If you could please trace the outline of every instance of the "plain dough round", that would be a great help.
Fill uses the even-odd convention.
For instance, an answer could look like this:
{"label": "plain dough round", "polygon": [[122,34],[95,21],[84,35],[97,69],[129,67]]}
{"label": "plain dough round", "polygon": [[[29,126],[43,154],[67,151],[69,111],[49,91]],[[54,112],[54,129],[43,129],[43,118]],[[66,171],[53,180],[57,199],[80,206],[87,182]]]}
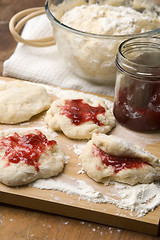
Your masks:
{"label": "plain dough round", "polygon": [[36,84],[31,84],[20,81],[17,80],[17,81],[0,84],[0,123],[7,124],[14,124],[26,121],[30,119],[33,116],[49,108],[51,104],[51,100],[44,87],[40,86]]}
{"label": "plain dough round", "polygon": [[[4,153],[3,149],[0,149],[0,182],[8,186],[19,186],[27,184],[41,178],[47,178],[58,175],[63,169],[64,167],[65,161],[64,154],[60,148],[58,144],[55,144],[52,149],[46,149],[42,154],[39,159],[39,171],[36,170],[35,166],[25,164],[25,163],[21,161],[17,164],[11,163],[7,166],[8,160],[8,159],[4,157]],[[29,133],[37,133],[37,129],[8,129],[10,130],[5,130],[0,132],[0,140],[2,136],[6,137],[12,135],[16,132],[17,133],[21,136],[22,136]],[[48,140],[54,140],[53,134],[49,131],[45,129],[41,130],[39,128],[38,131],[40,131],[46,136]]]}
{"label": "plain dough round", "polygon": [[[129,184],[134,185],[140,183],[148,183],[152,182],[160,177],[160,160],[148,152],[147,152],[136,146],[135,146],[120,138],[112,135],[108,136],[103,134],[93,134],[92,139],[87,143],[80,156],[80,159],[82,163],[82,167],[91,178],[98,182],[103,182],[101,183],[107,184],[111,181],[115,181]],[[96,157],[93,153],[93,147],[97,146],[99,148],[110,155],[121,156],[140,158],[151,165],[145,164],[142,168],[123,169],[115,174],[113,166],[107,166],[103,164],[100,158]]]}
{"label": "plain dough round", "polygon": [[54,130],[58,131],[62,131],[67,137],[74,139],[91,139],[92,135],[94,132],[105,133],[109,132],[115,125],[115,119],[113,115],[109,109],[108,108],[104,101],[100,100],[98,100],[94,101],[94,102],[87,98],[83,99],[83,102],[87,103],[91,106],[97,107],[99,104],[104,107],[106,111],[105,114],[99,114],[97,115],[97,119],[104,124],[104,126],[100,126],[96,124],[92,121],[89,121],[78,126],[72,123],[70,119],[68,117],[61,113],[61,107],[65,105],[65,100],[63,99],[56,99],[52,104],[46,115],[45,120],[49,127]]}

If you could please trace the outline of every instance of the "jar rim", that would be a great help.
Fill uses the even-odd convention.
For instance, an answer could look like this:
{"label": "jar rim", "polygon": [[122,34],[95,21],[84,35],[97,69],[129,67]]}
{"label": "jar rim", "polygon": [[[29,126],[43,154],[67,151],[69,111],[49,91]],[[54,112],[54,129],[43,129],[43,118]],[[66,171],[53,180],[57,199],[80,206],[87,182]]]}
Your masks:
{"label": "jar rim", "polygon": [[132,76],[140,78],[142,80],[144,77],[148,79],[155,78],[160,80],[160,64],[158,61],[158,66],[156,65],[150,65],[141,63],[137,63],[132,60],[131,60],[124,54],[128,52],[133,52],[138,51],[138,50],[143,48],[143,51],[145,48],[147,53],[149,48],[158,51],[160,54],[160,37],[156,36],[151,36],[153,37],[136,37],[130,38],[124,41],[119,45],[118,52],[116,56],[116,64],[118,68],[122,71],[123,71]]}

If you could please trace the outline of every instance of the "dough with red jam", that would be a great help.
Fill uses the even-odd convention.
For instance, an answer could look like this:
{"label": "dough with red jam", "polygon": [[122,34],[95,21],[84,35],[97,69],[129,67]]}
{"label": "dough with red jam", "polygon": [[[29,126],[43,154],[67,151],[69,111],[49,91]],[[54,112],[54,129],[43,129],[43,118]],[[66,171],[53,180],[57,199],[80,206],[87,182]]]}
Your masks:
{"label": "dough with red jam", "polygon": [[99,134],[93,134],[91,140],[87,143],[80,156],[80,161],[81,159],[83,169],[93,180],[107,184],[112,181],[115,181],[128,184],[133,185],[140,183],[150,183],[160,178],[160,160],[158,159],[150,153],[116,136],[111,135]]}
{"label": "dough with red jam", "polygon": [[87,98],[82,99],[56,99],[52,104],[46,115],[45,120],[50,128],[56,131],[62,131],[68,138],[77,139],[91,139],[92,134],[95,132],[103,133],[107,133],[111,131],[111,130],[115,125],[115,119],[113,115],[103,100],[97,100],[93,101]]}
{"label": "dough with red jam", "polygon": [[19,186],[27,184],[32,182],[40,178],[47,178],[58,175],[64,168],[65,160],[64,154],[55,140],[52,134],[49,130],[43,128],[43,130],[37,129],[13,129],[5,130],[0,132],[0,182],[8,186]]}
{"label": "dough with red jam", "polygon": [[22,122],[27,121],[33,116],[45,110],[48,110],[51,104],[51,100],[45,88],[39,85],[35,84],[31,84],[20,81],[16,80],[18,81],[13,81],[6,83],[0,84],[0,123],[7,124],[14,124]]}

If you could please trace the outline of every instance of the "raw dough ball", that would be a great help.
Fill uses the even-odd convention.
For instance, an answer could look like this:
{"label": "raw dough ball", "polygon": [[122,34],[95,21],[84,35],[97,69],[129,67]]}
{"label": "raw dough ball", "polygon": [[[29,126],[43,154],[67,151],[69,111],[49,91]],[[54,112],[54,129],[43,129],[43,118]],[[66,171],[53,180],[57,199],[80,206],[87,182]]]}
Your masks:
{"label": "raw dough ball", "polygon": [[[100,100],[92,101],[86,98],[84,99],[68,99],[66,100],[62,99],[58,99],[53,102],[50,109],[48,111],[45,120],[50,128],[57,131],[62,131],[67,137],[75,139],[90,139],[94,132],[106,133],[110,131],[115,125],[115,119],[113,115],[108,108],[104,101]],[[85,117],[89,119],[86,122],[84,119]]]}
{"label": "raw dough ball", "polygon": [[41,86],[35,84],[31,84],[16,80],[18,81],[10,82],[9,82],[5,84],[0,84],[0,123],[9,124],[13,124],[23,122],[28,120],[33,116],[43,111],[48,109],[50,106],[51,102],[50,98],[45,89]]}
{"label": "raw dough ball", "polygon": [[63,152],[62,151],[54,139],[52,134],[48,130],[44,129],[39,130],[29,128],[31,129],[11,129],[0,132],[0,182],[6,185],[11,186],[19,186],[27,184],[37,179],[42,178],[47,178],[58,175],[63,169],[65,161]]}
{"label": "raw dough ball", "polygon": [[112,135],[108,136],[103,134],[93,134],[92,139],[87,144],[80,156],[80,159],[82,163],[82,167],[91,178],[98,182],[103,182],[101,183],[107,184],[111,181],[115,181],[129,184],[134,185],[140,183],[148,183],[152,182],[160,177],[160,160],[151,154],[132,144],[118,137]]}

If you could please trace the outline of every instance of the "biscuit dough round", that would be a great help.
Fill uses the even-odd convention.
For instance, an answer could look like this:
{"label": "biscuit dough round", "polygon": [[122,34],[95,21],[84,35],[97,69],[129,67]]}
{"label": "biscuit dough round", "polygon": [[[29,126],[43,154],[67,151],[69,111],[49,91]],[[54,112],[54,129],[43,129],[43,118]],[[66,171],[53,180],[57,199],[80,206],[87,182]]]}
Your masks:
{"label": "biscuit dough round", "polygon": [[[93,179],[98,182],[103,182],[101,183],[107,184],[111,181],[115,181],[125,183],[132,185],[140,183],[149,183],[160,178],[160,160],[148,152],[147,152],[136,146],[135,146],[128,142],[118,137],[111,135],[108,136],[103,134],[93,134],[92,139],[87,143],[80,156],[80,159],[82,163],[82,166],[86,173]],[[110,165],[106,166],[102,161],[100,157],[93,153],[95,147],[99,148],[106,153],[113,156],[117,156],[137,158],[149,164],[144,164],[140,167],[136,168],[137,167],[129,168],[123,168],[117,172],[114,171],[114,167]]]}
{"label": "biscuit dough round", "polygon": [[[94,102],[87,98],[83,98],[83,102],[88,104],[91,106],[96,107],[100,104],[105,109],[105,113],[99,114],[97,115],[97,119],[104,125],[100,126],[98,125],[92,121],[90,121],[83,123],[79,125],[76,125],[70,121],[72,120],[65,115],[64,116],[62,109],[65,105],[65,99],[56,99],[52,104],[46,115],[45,120],[49,127],[54,130],[58,131],[62,131],[67,137],[74,139],[91,139],[92,135],[94,132],[105,133],[109,132],[115,125],[115,119],[113,115],[103,100],[98,100],[94,101]],[[74,99],[70,99],[68,100],[72,100]],[[80,111],[79,114],[81,114]]]}
{"label": "biscuit dough round", "polygon": [[[38,166],[39,170],[37,171],[36,167],[33,165],[29,165],[24,161],[26,160],[22,160],[17,163],[9,162],[7,158],[11,155],[6,156],[4,148],[1,146],[1,142],[3,138],[4,137],[13,136],[15,132],[16,133],[21,137],[27,134],[33,133],[36,134],[40,132],[46,136],[47,140],[54,140],[52,133],[46,129],[40,129],[42,130],[36,129],[8,129],[10,130],[5,130],[0,132],[0,182],[8,186],[19,186],[27,184],[41,178],[47,178],[58,175],[63,169],[64,168],[65,160],[64,154],[60,148],[58,144],[56,144],[50,147],[47,146],[44,152],[42,152],[38,160]],[[18,146],[17,148],[17,152],[22,149]]]}
{"label": "biscuit dough round", "polygon": [[27,121],[33,116],[43,111],[48,109],[50,107],[51,103],[50,97],[44,87],[41,86],[36,84],[31,84],[20,81],[16,80],[18,81],[9,82],[4,84],[0,84],[0,123],[7,124],[14,124],[22,122]]}

